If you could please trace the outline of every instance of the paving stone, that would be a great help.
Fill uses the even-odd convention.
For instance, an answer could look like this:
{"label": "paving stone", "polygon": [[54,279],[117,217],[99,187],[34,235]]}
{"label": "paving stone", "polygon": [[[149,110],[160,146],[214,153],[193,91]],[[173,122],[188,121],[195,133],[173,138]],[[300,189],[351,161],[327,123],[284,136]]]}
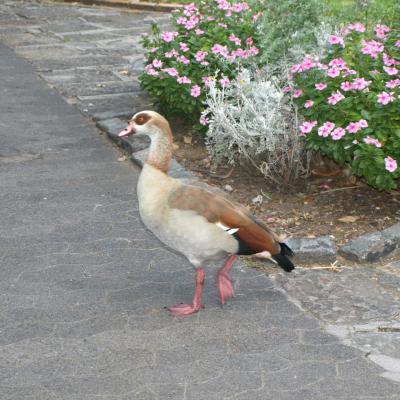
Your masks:
{"label": "paving stone", "polygon": [[295,252],[294,262],[304,264],[332,264],[336,259],[336,249],[334,241],[328,236],[322,236],[315,238],[299,238],[293,237],[286,240],[287,244]]}
{"label": "paving stone", "polygon": [[[355,399],[397,400],[399,388],[394,371],[385,370],[364,357],[368,343],[392,359],[397,358],[396,332],[385,332],[389,337],[356,342],[331,335],[323,329],[324,324],[339,323],[355,325],[383,315],[390,321],[384,327],[395,327],[391,318],[399,310],[395,284],[398,270],[395,264],[381,272],[365,267],[335,274],[324,271],[299,269],[292,274],[283,274],[276,270],[267,278],[264,272],[236,264],[232,272],[236,295],[224,308],[220,307],[214,285],[214,270],[207,275],[204,297],[205,309],[187,318],[173,317],[164,310],[164,306],[192,299],[193,270],[184,258],[171,252],[147,231],[140,221],[135,190],[139,170],[131,164],[118,161],[121,154],[99,135],[93,124],[36,77],[30,64],[21,61],[8,49],[0,45],[0,69],[2,73],[0,106],[2,126],[6,126],[2,139],[3,156],[0,195],[0,263],[0,321],[2,334],[0,348],[0,392],[5,399],[125,400],[154,399],[308,399]],[[156,13],[123,13],[119,10],[8,0],[0,4],[0,12],[10,17],[6,29],[1,29],[0,38],[32,59],[35,48],[42,54],[41,68],[56,66],[61,70],[41,74],[44,81],[62,91],[70,103],[80,101],[73,96],[81,96],[81,105],[97,101],[97,116],[106,132],[116,133],[125,118],[132,117],[134,104],[124,109],[124,95],[101,97],[105,94],[123,93],[138,77],[141,50],[132,36],[155,20],[168,20]],[[94,53],[102,58],[109,54],[124,61],[121,66],[105,65],[98,68],[77,68],[61,57],[69,53],[47,54],[56,42],[62,43],[61,33],[69,32],[67,47],[87,50],[86,59],[76,63],[85,66]],[[175,163],[172,174],[183,174],[184,170]],[[86,19],[97,28],[84,28]],[[345,340],[362,351],[342,344]],[[110,88],[102,87],[102,82],[110,82]],[[92,33],[101,30],[104,38]],[[137,104],[137,111],[146,105]],[[29,28],[31,33],[20,33]]]}

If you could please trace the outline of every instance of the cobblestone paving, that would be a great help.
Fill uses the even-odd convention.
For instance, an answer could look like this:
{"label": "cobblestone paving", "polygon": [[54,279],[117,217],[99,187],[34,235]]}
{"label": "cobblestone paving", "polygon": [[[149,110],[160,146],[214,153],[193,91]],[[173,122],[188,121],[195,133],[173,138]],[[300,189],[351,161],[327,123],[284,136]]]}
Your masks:
{"label": "cobblestone paving", "polygon": [[[138,170],[128,163],[118,162],[119,153],[101,136],[92,123],[36,77],[31,66],[0,44],[0,132],[1,136],[0,159],[0,398],[8,400],[65,400],[239,399],[243,400],[362,399],[400,399],[398,384],[379,375],[397,380],[398,335],[395,323],[398,301],[398,264],[394,263],[381,270],[361,267],[335,274],[324,271],[300,270],[291,276],[271,272],[271,280],[262,272],[239,266],[233,271],[236,296],[223,310],[218,304],[212,279],[208,279],[205,294],[206,310],[188,318],[170,317],[163,306],[192,298],[193,274],[187,262],[164,247],[141,224],[137,211],[135,188]],[[141,58],[138,37],[154,19],[167,20],[163,14],[125,13],[116,10],[7,0],[0,4],[0,39],[33,64],[41,77],[85,113],[104,120],[131,114],[133,109],[145,108],[147,99],[135,81],[135,69]],[[354,339],[360,329],[369,330],[363,343]]]}

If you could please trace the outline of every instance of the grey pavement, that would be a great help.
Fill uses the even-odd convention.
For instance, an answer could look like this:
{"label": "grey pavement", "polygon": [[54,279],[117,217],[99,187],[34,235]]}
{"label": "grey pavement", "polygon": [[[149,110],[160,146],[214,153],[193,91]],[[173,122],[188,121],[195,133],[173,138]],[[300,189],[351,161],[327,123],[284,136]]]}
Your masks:
{"label": "grey pavement", "polygon": [[[399,262],[384,265],[344,266],[338,274],[325,270],[300,269],[289,276],[271,267],[261,271],[238,264],[232,272],[237,296],[223,308],[219,306],[212,277],[207,280],[204,301],[207,309],[187,318],[172,317],[162,307],[192,298],[193,272],[187,261],[167,249],[144,228],[138,215],[135,189],[139,169],[121,158],[121,152],[106,139],[85,114],[94,118],[102,113],[105,125],[124,105],[127,113],[145,106],[146,95],[140,91],[131,74],[134,69],[128,54],[140,54],[140,49],[127,44],[132,38],[131,28],[141,32],[154,19],[166,20],[165,15],[142,13],[124,13],[116,10],[14,0],[0,3],[0,40],[15,50],[0,45],[0,328],[0,400],[12,400],[101,400],[151,400],[155,399],[206,400],[400,399]],[[87,100],[86,96],[104,96],[107,89],[111,97]],[[109,46],[107,51],[96,42],[104,40]]]}

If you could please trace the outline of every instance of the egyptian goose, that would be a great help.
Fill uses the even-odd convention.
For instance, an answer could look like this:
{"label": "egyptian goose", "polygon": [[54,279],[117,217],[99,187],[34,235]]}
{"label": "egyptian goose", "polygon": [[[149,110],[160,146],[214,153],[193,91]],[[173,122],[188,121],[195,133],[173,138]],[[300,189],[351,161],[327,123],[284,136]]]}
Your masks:
{"label": "egyptian goose", "polygon": [[172,154],[172,134],[168,121],[158,113],[151,111],[143,111],[134,115],[125,129],[119,133],[119,137],[126,137],[132,134],[147,134],[151,140],[149,154],[140,175],[137,189],[140,215],[145,225],[165,244],[186,256],[196,269],[195,291],[192,303],[172,306],[167,309],[175,315],[188,315],[196,312],[202,307],[201,298],[205,275],[203,267],[207,262],[227,259],[217,274],[217,286],[221,304],[234,295],[229,271],[237,255],[254,255],[264,258],[271,258],[281,266],[288,273],[295,267],[287,256],[293,255],[291,249],[273,232],[249,213],[245,207],[231,201],[223,195],[214,193],[210,190],[186,184],[182,181],[168,176],[168,169]]}

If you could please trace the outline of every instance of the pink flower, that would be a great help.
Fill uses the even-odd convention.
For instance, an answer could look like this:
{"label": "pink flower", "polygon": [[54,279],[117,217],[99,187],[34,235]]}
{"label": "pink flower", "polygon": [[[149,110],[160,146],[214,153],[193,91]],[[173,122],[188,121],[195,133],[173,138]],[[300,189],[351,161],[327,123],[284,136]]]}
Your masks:
{"label": "pink flower", "polygon": [[382,92],[377,95],[377,102],[383,104],[383,105],[387,105],[389,103],[394,101],[395,99],[393,95],[393,92],[388,93],[386,92]]}
{"label": "pink flower", "polygon": [[209,87],[213,79],[211,76],[205,76],[207,77],[202,77],[202,81],[203,80],[205,86],[208,87]]}
{"label": "pink flower", "polygon": [[339,102],[345,98],[345,96],[339,91],[335,92],[337,93],[332,93],[330,97],[328,99],[328,104],[332,105],[336,105]]}
{"label": "pink flower", "polygon": [[400,86],[400,79],[397,79],[393,80],[386,82],[385,86],[392,89],[398,86]]}
{"label": "pink flower", "polygon": [[366,136],[363,140],[366,144],[370,144],[373,145],[378,148],[381,148],[382,146],[379,140],[371,137],[370,136]]}
{"label": "pink flower", "polygon": [[177,35],[178,37],[178,32],[170,32],[169,31],[161,33],[161,39],[166,42],[171,42]]}
{"label": "pink flower", "polygon": [[384,51],[384,45],[379,42],[372,40],[370,41],[362,40],[362,47],[361,51],[363,54],[370,55],[373,59],[377,58],[378,53],[380,53]]}
{"label": "pink flower", "polygon": [[228,51],[226,46],[223,46],[219,44],[215,44],[211,49],[211,51],[215,54],[220,54],[225,57],[228,55]]}
{"label": "pink flower", "polygon": [[399,40],[397,41],[396,41],[394,45],[396,46],[394,47],[400,47],[400,40]]}
{"label": "pink flower", "polygon": [[310,108],[314,105],[314,101],[310,100],[307,100],[304,105],[304,108]]}
{"label": "pink flower", "polygon": [[329,62],[329,66],[334,67],[338,67],[336,68],[342,69],[346,68],[346,63],[343,59],[339,58],[335,59],[334,59]]}
{"label": "pink flower", "polygon": [[183,77],[178,77],[177,80],[178,83],[181,84],[190,84],[191,82],[191,80],[185,76],[181,76]]}
{"label": "pink flower", "polygon": [[293,89],[289,86],[286,86],[282,89],[283,93],[288,93]]}
{"label": "pink flower", "polygon": [[201,93],[201,89],[198,85],[194,85],[193,87],[192,85],[191,92],[191,96],[194,97],[199,97]]}
{"label": "pink flower", "polygon": [[399,71],[394,67],[390,67],[384,66],[383,68],[388,75],[396,75]]}
{"label": "pink flower", "polygon": [[327,84],[322,82],[318,83],[316,83],[315,86],[316,89],[320,91],[324,90],[327,86]]}
{"label": "pink flower", "polygon": [[355,90],[363,90],[367,87],[368,87],[371,82],[372,81],[367,81],[363,78],[356,78],[352,81],[352,85]]}
{"label": "pink flower", "polygon": [[253,15],[252,17],[252,21],[255,22],[259,19],[258,18],[263,14],[260,12],[258,13]]}
{"label": "pink flower", "polygon": [[154,59],[152,63],[152,65],[156,68],[161,68],[163,64],[162,61],[158,60],[159,59]]}
{"label": "pink flower", "polygon": [[186,57],[182,55],[177,58],[179,62],[183,63],[184,64],[189,64],[190,62],[190,60]]}
{"label": "pink flower", "polygon": [[203,115],[202,114],[199,121],[201,125],[205,126],[209,124],[209,118]]}
{"label": "pink flower", "polygon": [[347,29],[352,30],[359,32],[365,32],[366,28],[365,27],[362,23],[356,22],[356,23],[348,25]]}
{"label": "pink flower", "polygon": [[225,88],[229,86],[230,82],[230,81],[227,77],[223,77],[223,78],[219,80],[219,82],[223,88]]}
{"label": "pink flower", "polygon": [[208,66],[209,64],[209,62],[207,61],[202,61],[200,64],[204,66]]}
{"label": "pink flower", "polygon": [[333,45],[339,44],[343,47],[345,47],[344,39],[336,35],[331,35],[329,38],[329,43]]}
{"label": "pink flower", "polygon": [[240,48],[237,49],[232,51],[231,53],[231,57],[233,57],[233,59],[238,57],[239,58],[248,58],[249,54],[248,54],[247,50],[244,50]]}
{"label": "pink flower", "polygon": [[180,54],[174,49],[173,49],[170,51],[165,53],[164,56],[167,58],[171,58],[175,56],[177,56]]}
{"label": "pink flower", "polygon": [[152,76],[159,76],[159,72],[154,69],[151,64],[150,64],[146,66],[145,69],[146,74]]}
{"label": "pink flower", "polygon": [[298,65],[298,72],[303,72],[312,68],[316,65],[313,59],[309,56],[305,56],[301,64]]}
{"label": "pink flower", "polygon": [[354,133],[358,132],[361,128],[357,122],[351,122],[346,128],[346,130],[350,133]]}
{"label": "pink flower", "polygon": [[173,77],[178,76],[178,71],[174,68],[167,68],[162,71],[166,72],[169,75]]}
{"label": "pink flower", "polygon": [[208,54],[208,52],[202,51],[198,51],[195,55],[195,57],[196,61],[200,62],[204,60],[204,59]]}
{"label": "pink flower", "polygon": [[390,58],[386,53],[383,53],[383,60],[385,65],[388,66],[396,65],[400,64],[400,62],[395,60],[395,59]]}
{"label": "pink flower", "polygon": [[184,26],[185,26],[186,29],[189,30],[193,29],[199,22],[200,20],[198,16],[196,15],[192,15],[187,21]]}
{"label": "pink flower", "polygon": [[187,21],[187,18],[186,18],[182,16],[181,16],[177,18],[177,21],[176,19],[177,24],[181,25],[185,25]]}
{"label": "pink flower", "polygon": [[350,75],[355,75],[358,73],[354,70],[350,69],[344,69],[343,72],[342,71],[344,77],[346,77]]}
{"label": "pink flower", "polygon": [[345,129],[338,127],[332,131],[331,136],[333,140],[339,140],[344,136],[346,132]]}
{"label": "pink flower", "polygon": [[303,136],[308,133],[310,133],[313,128],[317,123],[317,121],[305,121],[300,127],[301,134],[299,135]]}
{"label": "pink flower", "polygon": [[386,37],[386,33],[390,31],[390,28],[385,25],[378,25],[380,24],[376,25],[375,30],[374,28],[377,37],[381,39],[384,39]]}
{"label": "pink flower", "polygon": [[318,129],[318,135],[324,137],[328,137],[331,131],[335,128],[335,124],[333,122],[327,121],[319,128]]}
{"label": "pink flower", "polygon": [[368,123],[365,119],[361,119],[357,122],[358,124],[361,129],[366,128],[369,126]]}
{"label": "pink flower", "polygon": [[340,75],[340,69],[339,69],[335,67],[328,69],[327,74],[329,77],[334,78]]}
{"label": "pink flower", "polygon": [[258,48],[253,46],[254,47],[252,47],[248,50],[248,54],[252,56],[254,56],[258,54],[259,53],[259,49]]}
{"label": "pink flower", "polygon": [[201,28],[196,28],[195,31],[196,35],[200,36],[200,35],[204,34],[205,31],[200,29]]}
{"label": "pink flower", "polygon": [[298,89],[294,91],[293,96],[295,98],[296,98],[300,97],[303,93],[304,92],[300,89]]}
{"label": "pink flower", "polygon": [[353,84],[351,82],[345,81],[343,82],[342,82],[340,86],[343,91],[349,91],[354,89]]}
{"label": "pink flower", "polygon": [[252,46],[253,44],[253,39],[252,37],[248,37],[246,40],[246,45],[248,46]]}
{"label": "pink flower", "polygon": [[241,44],[241,40],[232,33],[231,35],[230,33],[229,40],[234,43],[238,46],[242,45]]}
{"label": "pink flower", "polygon": [[180,44],[179,42],[180,49],[184,52],[186,52],[190,50],[186,43],[181,42]]}
{"label": "pink flower", "polygon": [[397,161],[391,157],[389,156],[384,159],[385,163],[385,169],[390,172],[394,172],[397,168]]}

